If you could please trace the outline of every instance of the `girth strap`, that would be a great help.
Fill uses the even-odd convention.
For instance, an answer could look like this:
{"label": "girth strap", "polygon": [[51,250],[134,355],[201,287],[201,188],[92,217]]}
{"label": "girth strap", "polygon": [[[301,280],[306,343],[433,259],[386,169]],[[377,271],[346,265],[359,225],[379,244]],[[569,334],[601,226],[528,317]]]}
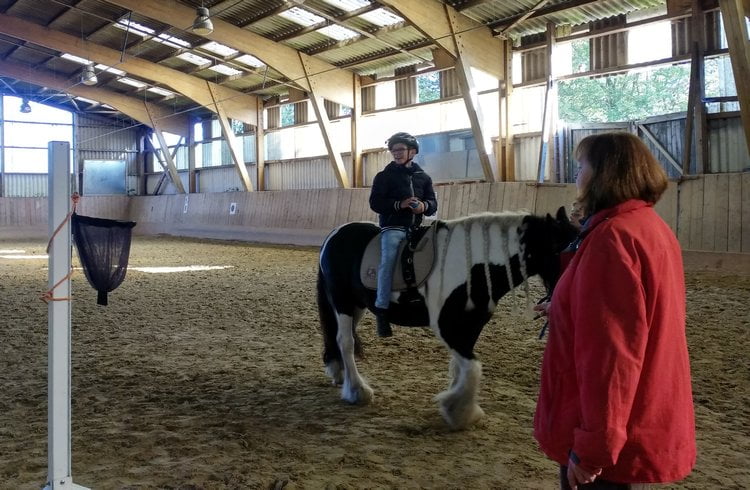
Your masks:
{"label": "girth strap", "polygon": [[424,235],[428,227],[423,228],[419,227],[409,227],[406,231],[405,245],[401,256],[402,276],[408,290],[416,289],[416,277],[414,265],[414,254],[418,243]]}

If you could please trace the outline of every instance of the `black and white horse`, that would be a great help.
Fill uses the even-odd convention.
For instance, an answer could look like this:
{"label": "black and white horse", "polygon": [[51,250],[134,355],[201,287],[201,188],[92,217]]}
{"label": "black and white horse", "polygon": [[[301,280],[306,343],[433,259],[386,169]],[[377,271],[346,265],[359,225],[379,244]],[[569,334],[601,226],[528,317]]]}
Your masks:
{"label": "black and white horse", "polygon": [[[417,290],[423,302],[414,304],[412,294],[407,304],[405,293],[393,292],[388,317],[393,324],[411,326],[429,326],[453,354],[449,365],[450,383],[448,389],[437,396],[441,414],[450,426],[457,429],[467,427],[482,417],[483,411],[476,402],[481,374],[481,363],[474,357],[473,349],[483,327],[490,320],[499,299],[534,275],[540,275],[549,292],[559,276],[559,253],[575,238],[577,231],[568,221],[564,208],[560,208],[556,216],[539,217],[524,213],[485,213],[448,221],[437,221],[435,265],[432,273]],[[327,373],[337,385],[342,385],[342,398],[348,402],[364,404],[371,401],[374,392],[358,371],[354,356],[363,353],[355,328],[365,311],[374,307],[375,292],[362,286],[359,269],[364,251],[369,241],[380,232],[376,224],[367,222],[354,222],[340,226],[327,237],[321,248],[318,277],[318,305],[324,343],[323,358]]]}

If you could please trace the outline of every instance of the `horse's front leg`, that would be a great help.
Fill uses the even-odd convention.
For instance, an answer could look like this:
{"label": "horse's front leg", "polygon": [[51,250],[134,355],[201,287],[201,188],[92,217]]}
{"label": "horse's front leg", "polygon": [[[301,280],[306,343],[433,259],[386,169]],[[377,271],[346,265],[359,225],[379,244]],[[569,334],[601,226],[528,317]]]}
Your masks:
{"label": "horse's front leg", "polygon": [[449,426],[454,429],[463,429],[471,425],[483,417],[484,413],[477,402],[477,398],[481,376],[481,363],[475,359],[469,359],[458,354],[455,350],[451,350],[452,356],[449,367],[450,384],[448,389],[438,394],[435,398],[439,405],[441,414]]}
{"label": "horse's front leg", "polygon": [[355,344],[354,329],[357,321],[361,316],[362,312],[355,312],[355,318],[345,314],[337,314],[338,326],[337,341],[341,354],[341,358],[343,365],[342,399],[353,404],[367,404],[372,400],[374,392],[371,388],[358,372],[355,359]]}

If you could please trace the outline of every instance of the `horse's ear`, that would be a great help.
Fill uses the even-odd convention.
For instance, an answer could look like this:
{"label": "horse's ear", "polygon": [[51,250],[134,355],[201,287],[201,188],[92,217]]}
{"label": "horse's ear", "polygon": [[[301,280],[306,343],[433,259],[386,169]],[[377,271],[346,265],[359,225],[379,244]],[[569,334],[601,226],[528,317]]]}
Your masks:
{"label": "horse's ear", "polygon": [[556,216],[556,220],[560,222],[566,223],[570,222],[568,217],[564,206],[561,206],[557,211]]}

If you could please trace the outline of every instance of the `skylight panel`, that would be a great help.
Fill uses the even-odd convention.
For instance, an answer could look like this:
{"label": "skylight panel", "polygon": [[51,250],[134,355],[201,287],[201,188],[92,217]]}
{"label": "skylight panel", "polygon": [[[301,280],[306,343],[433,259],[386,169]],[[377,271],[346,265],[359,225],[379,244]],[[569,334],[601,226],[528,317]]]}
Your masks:
{"label": "skylight panel", "polygon": [[143,37],[152,35],[156,32],[152,29],[138,23],[126,20],[123,19],[112,25],[115,27],[140,36]]}
{"label": "skylight panel", "polygon": [[301,25],[306,27],[312,25],[322,22],[324,18],[316,15],[306,10],[297,7],[293,7],[280,13],[279,15]]}
{"label": "skylight panel", "polygon": [[190,63],[200,66],[205,64],[210,63],[210,59],[202,57],[189,52],[179,54],[177,57]]}
{"label": "skylight panel", "polygon": [[122,70],[102,64],[96,64],[95,67],[102,71],[114,74],[118,76],[125,76],[126,72]]}
{"label": "skylight panel", "polygon": [[151,40],[177,48],[191,48],[190,44],[186,41],[164,33],[157,35],[155,30],[145,26],[136,22],[125,20],[123,19],[112,25],[117,28],[142,37],[152,36]]}
{"label": "skylight panel", "polygon": [[237,75],[243,73],[242,71],[238,70],[235,69],[226,65],[214,65],[216,66],[211,66],[209,69],[213,71],[227,75]]}
{"label": "skylight panel", "polygon": [[370,5],[369,0],[323,0],[328,4],[348,12]]}
{"label": "skylight panel", "polygon": [[152,40],[173,47],[178,48],[189,48],[192,46],[188,42],[176,37],[165,34],[160,34],[159,36],[152,38]]}
{"label": "skylight panel", "polygon": [[212,41],[201,46],[201,48],[207,50],[224,57],[230,56],[239,52],[237,50],[219,43]]}
{"label": "skylight panel", "polygon": [[148,85],[144,83],[134,79],[126,77],[123,77],[118,79],[119,82],[138,88],[143,88],[147,86]]}
{"label": "skylight panel", "polygon": [[159,95],[166,96],[173,96],[176,94],[175,93],[165,89],[158,87],[151,87],[146,90],[148,91]]}
{"label": "skylight panel", "polygon": [[358,16],[368,21],[379,26],[383,27],[399,23],[405,20],[385,9],[381,8],[376,10],[362,14]]}
{"label": "skylight panel", "polygon": [[340,41],[353,38],[358,36],[358,33],[342,26],[338,25],[330,25],[319,29],[316,31],[325,35]]}
{"label": "skylight panel", "polygon": [[67,59],[84,65],[87,65],[91,63],[90,61],[84,58],[76,56],[71,54],[65,53],[61,54],[61,58]]}
{"label": "skylight panel", "polygon": [[242,63],[249,66],[256,67],[260,67],[266,65],[262,61],[255,57],[247,54],[244,54],[232,60],[234,61]]}

